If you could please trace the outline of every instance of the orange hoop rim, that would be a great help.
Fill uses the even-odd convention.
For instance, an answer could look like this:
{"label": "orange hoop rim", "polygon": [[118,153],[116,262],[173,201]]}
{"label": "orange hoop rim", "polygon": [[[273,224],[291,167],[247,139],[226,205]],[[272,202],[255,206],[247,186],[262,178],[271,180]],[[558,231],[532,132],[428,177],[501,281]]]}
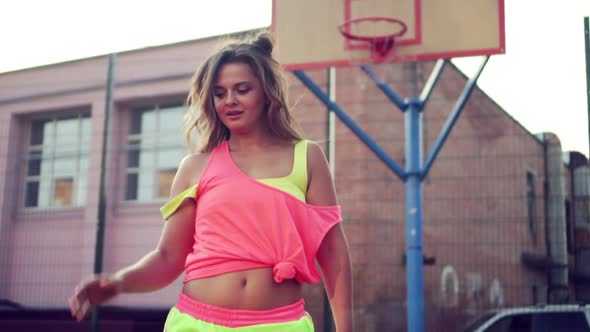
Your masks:
{"label": "orange hoop rim", "polygon": [[[407,31],[407,27],[406,23],[399,19],[394,18],[390,17],[379,17],[374,16],[370,17],[365,17],[348,20],[341,24],[338,28],[341,34],[346,38],[352,40],[363,41],[368,42],[372,44],[378,43],[382,43],[386,41],[395,41],[395,37],[396,38],[402,35]],[[373,36],[363,35],[354,34],[346,29],[351,25],[366,21],[381,21],[398,24],[401,28],[400,30],[389,34]]]}

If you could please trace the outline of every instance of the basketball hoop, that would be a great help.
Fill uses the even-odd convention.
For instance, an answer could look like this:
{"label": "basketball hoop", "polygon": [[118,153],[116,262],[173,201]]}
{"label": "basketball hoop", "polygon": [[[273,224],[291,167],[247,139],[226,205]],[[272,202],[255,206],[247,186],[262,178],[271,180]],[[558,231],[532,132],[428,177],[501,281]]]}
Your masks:
{"label": "basketball hoop", "polygon": [[[407,25],[401,20],[389,17],[363,17],[346,21],[338,27],[340,32],[346,39],[366,42],[369,46],[372,59],[377,62],[385,60],[393,50],[396,38],[404,34],[407,30]],[[399,25],[399,30],[389,34],[371,35],[366,32],[353,33],[350,28],[354,25],[359,25],[363,23],[375,23],[373,24],[383,23]]]}

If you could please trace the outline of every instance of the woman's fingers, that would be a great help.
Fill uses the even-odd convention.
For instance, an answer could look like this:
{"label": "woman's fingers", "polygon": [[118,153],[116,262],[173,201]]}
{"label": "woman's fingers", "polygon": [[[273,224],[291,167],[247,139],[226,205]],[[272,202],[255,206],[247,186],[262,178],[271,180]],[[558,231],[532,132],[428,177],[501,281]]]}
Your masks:
{"label": "woman's fingers", "polygon": [[95,304],[100,304],[115,296],[117,292],[116,287],[116,281],[107,275],[101,275],[99,276],[94,276],[88,280],[84,281],[75,288],[73,296],[67,300],[72,317],[74,317],[79,321],[83,319],[92,309]]}
{"label": "woman's fingers", "polygon": [[79,321],[83,319],[86,313],[90,306],[89,301],[85,300],[80,301],[75,297],[68,300],[72,317],[74,317]]}
{"label": "woman's fingers", "polygon": [[75,317],[78,321],[82,320],[91,309],[92,307],[92,302],[88,292],[87,288],[91,286],[93,282],[80,285],[75,288],[74,296],[68,299],[68,303],[72,317]]}
{"label": "woman's fingers", "polygon": [[74,298],[68,298],[68,300],[67,300],[70,311],[72,317],[76,317],[75,316],[77,312],[77,305],[75,302]]}
{"label": "woman's fingers", "polygon": [[82,302],[80,306],[80,310],[77,312],[76,319],[79,321],[83,320],[84,318],[91,309],[92,307],[92,305],[88,299],[86,299],[86,300]]}

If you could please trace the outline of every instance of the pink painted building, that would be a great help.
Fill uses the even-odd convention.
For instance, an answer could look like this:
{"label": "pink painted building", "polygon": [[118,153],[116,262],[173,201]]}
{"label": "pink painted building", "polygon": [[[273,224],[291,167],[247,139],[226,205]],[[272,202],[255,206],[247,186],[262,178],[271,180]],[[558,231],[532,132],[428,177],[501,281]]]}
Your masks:
{"label": "pink painted building", "polygon": [[[587,260],[576,254],[590,248],[589,241],[578,240],[578,249],[559,252],[574,235],[582,240],[590,222],[582,213],[588,207],[587,190],[576,186],[578,211],[575,226],[559,200],[575,199],[571,183],[559,197],[546,187],[569,183],[574,171],[561,161],[558,139],[551,135],[533,136],[480,90],[476,89],[424,183],[424,231],[426,328],[452,328],[488,308],[546,302],[559,287],[566,287],[570,302],[579,294],[589,294],[583,283],[573,283],[567,275],[567,266],[573,271]],[[99,57],[0,74],[0,298],[30,307],[61,308],[77,283],[94,269],[107,82],[108,56]],[[121,53],[116,56],[114,102],[107,154],[106,217],[103,270],[110,271],[133,262],[155,246],[163,223],[158,209],[167,199],[170,182],[182,157],[186,154],[181,129],[183,106],[193,72],[218,39],[212,38]],[[360,331],[401,330],[405,323],[405,238],[404,187],[402,182],[338,120],[332,128],[325,107],[290,74],[290,97],[296,114],[309,138],[326,143],[333,133],[335,179],[354,262],[356,322]],[[336,68],[336,102],[403,166],[404,137],[403,116],[359,68]],[[430,149],[467,79],[452,65],[448,65],[424,113],[424,151]],[[432,63],[383,64],[375,68],[404,97],[416,97],[429,74]],[[174,304],[182,283],[178,279],[173,285],[154,293],[122,296],[112,304],[130,307],[166,308]],[[319,332],[324,325],[324,301],[320,284],[306,289],[306,300]],[[576,165],[579,183],[588,182],[587,159]],[[308,72],[321,86],[327,82],[326,70]],[[571,264],[550,273],[548,266],[562,258]]]}

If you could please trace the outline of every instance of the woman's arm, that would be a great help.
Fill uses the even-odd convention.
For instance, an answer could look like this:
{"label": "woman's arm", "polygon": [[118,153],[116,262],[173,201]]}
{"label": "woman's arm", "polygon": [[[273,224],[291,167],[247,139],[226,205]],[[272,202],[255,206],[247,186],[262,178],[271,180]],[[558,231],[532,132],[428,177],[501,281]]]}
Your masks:
{"label": "woman's arm", "polygon": [[[69,299],[70,308],[73,316],[80,320],[91,310],[93,305],[103,303],[124,292],[145,292],[158,290],[170,284],[183,272],[185,260],[193,245],[195,208],[195,201],[185,200],[174,214],[164,223],[163,230],[156,248],[150,252],[134,264],[126,267],[111,275],[95,276],[83,282],[76,288],[74,296]],[[202,155],[192,155],[183,159],[173,182],[170,196],[174,197],[193,185],[196,180],[193,175],[200,175],[206,162],[206,157]]]}
{"label": "woman's arm", "polygon": [[[318,251],[317,259],[321,269],[326,290],[335,320],[336,330],[340,332],[348,332],[353,331],[353,309],[351,263],[349,249],[342,226],[339,222],[326,235]],[[307,202],[311,204],[328,206],[337,204],[336,195],[332,178],[326,159],[320,147],[314,143],[310,143],[308,147],[308,166],[309,182],[307,194]]]}

